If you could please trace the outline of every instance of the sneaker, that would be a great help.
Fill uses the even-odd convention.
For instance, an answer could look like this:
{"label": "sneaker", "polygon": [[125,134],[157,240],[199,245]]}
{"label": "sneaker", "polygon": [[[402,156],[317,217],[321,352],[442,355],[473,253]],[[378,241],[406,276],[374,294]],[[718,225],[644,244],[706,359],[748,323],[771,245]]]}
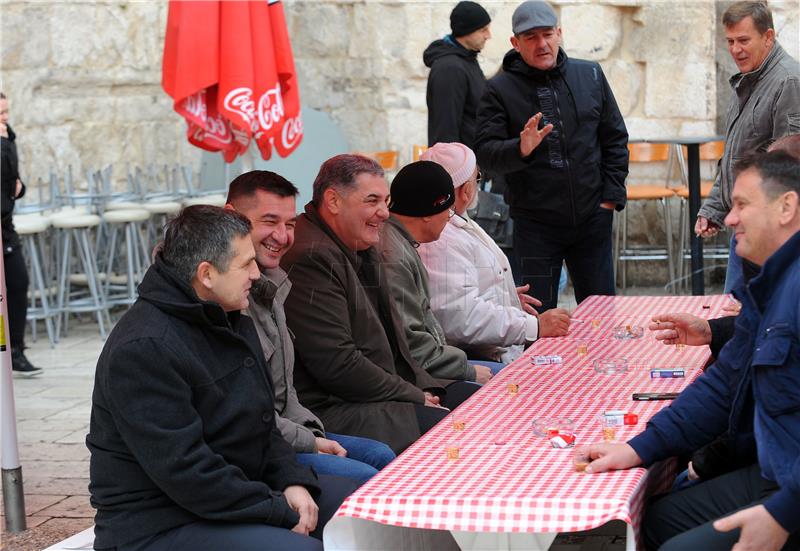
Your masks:
{"label": "sneaker", "polygon": [[42,369],[33,366],[25,356],[21,349],[17,348],[18,349],[12,349],[12,369],[14,374],[23,377],[32,377],[40,375],[43,371]]}

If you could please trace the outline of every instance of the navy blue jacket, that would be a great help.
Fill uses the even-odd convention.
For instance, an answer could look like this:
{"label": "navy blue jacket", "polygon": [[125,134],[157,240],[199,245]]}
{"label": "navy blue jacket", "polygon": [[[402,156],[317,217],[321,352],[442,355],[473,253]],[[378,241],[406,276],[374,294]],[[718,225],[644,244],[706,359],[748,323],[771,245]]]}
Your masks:
{"label": "navy blue jacket", "polygon": [[733,292],[744,306],[737,319],[734,337],[721,351],[718,361],[681,393],[671,406],[654,416],[643,433],[628,442],[646,465],[672,455],[689,453],[708,443],[727,429],[733,437],[754,432],[762,476],[777,483],[781,488],[763,503],[771,515],[790,533],[800,530],[800,232],[798,232],[770,257],[759,275],[746,286]]}

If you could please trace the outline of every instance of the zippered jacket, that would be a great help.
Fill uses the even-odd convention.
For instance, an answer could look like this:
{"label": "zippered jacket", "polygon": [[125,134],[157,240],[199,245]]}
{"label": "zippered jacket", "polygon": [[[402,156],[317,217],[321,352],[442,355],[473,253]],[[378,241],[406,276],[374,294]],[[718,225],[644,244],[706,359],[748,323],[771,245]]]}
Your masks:
{"label": "zippered jacket", "polygon": [[[620,211],[626,203],[625,179],[628,173],[628,133],[612,92],[599,64],[595,62],[569,58],[560,48],[555,67],[544,72],[526,64],[518,52],[512,50],[504,56],[503,72],[492,78],[478,108],[477,160],[482,169],[505,175],[507,184],[506,197],[512,218],[522,217],[557,226],[575,227],[589,219],[602,201],[612,201]],[[526,158],[521,158],[519,136],[527,121],[538,112],[544,113],[541,124],[554,123],[554,129],[540,145]]]}
{"label": "zippered jacket", "polygon": [[759,69],[745,74],[739,73],[731,77],[732,97],[726,112],[726,134],[724,151],[715,182],[709,196],[704,202],[698,213],[720,227],[724,227],[724,218],[732,207],[731,198],[734,181],[734,164],[749,153],[764,152],[774,140],[783,136],[800,133],[800,65],[776,42]]}
{"label": "zippered jacket", "polygon": [[734,290],[734,294],[744,307],[737,317],[734,337],[723,348],[717,361],[681,393],[673,403],[650,420],[645,431],[628,442],[646,466],[667,457],[691,453],[727,431],[734,441],[746,441],[754,434],[762,476],[777,483],[780,489],[762,503],[779,524],[790,533],[800,531],[800,232],[797,232],[767,260],[760,274],[745,287]]}

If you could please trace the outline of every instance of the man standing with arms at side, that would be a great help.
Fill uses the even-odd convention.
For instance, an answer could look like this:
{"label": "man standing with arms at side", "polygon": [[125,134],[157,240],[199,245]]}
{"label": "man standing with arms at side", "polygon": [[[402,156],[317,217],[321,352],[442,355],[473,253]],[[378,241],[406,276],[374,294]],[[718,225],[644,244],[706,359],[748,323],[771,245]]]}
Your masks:
{"label": "man standing with arms at side", "polygon": [[423,61],[430,70],[427,87],[428,125],[428,146],[439,142],[460,142],[474,148],[476,129],[476,109],[486,87],[486,80],[476,57],[491,36],[490,25],[491,19],[485,9],[477,3],[465,0],[458,3],[451,13],[450,20],[452,33],[431,43],[423,54]]}
{"label": "man standing with arms at side", "polygon": [[612,256],[612,222],[614,209],[621,210],[626,204],[625,178],[628,172],[627,131],[612,92],[599,64],[595,62],[569,58],[560,46],[562,34],[554,10],[544,1],[525,1],[515,11],[512,18],[512,49],[503,59],[503,72],[492,79],[478,109],[477,158],[481,168],[506,175],[506,196],[514,223],[513,244],[518,284],[530,284],[530,293],[542,302],[541,311],[556,307],[562,262],[566,260],[578,304],[589,295],[613,295],[615,291]]}
{"label": "man standing with arms at side", "polygon": [[[724,152],[713,188],[698,213],[694,232],[705,238],[714,236],[724,224],[724,219],[732,205],[734,162],[750,152],[764,152],[773,141],[785,135],[800,133],[800,65],[777,42],[771,13],[765,1],[741,1],[733,4],[724,12],[723,21],[729,52],[739,70],[729,81],[733,92],[726,114],[726,132]],[[732,236],[725,286],[726,294],[743,283],[742,259],[735,252],[736,238]]]}

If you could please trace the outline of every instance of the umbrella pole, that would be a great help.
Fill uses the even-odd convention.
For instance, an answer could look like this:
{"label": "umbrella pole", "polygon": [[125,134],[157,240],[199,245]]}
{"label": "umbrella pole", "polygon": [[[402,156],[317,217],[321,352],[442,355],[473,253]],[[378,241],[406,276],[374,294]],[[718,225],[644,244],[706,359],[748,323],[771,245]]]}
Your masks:
{"label": "umbrella pole", "polygon": [[[10,344],[5,341],[9,333],[7,313],[4,259],[0,254],[0,407],[2,412],[0,419],[0,431],[2,435],[2,448],[0,452],[0,463],[2,467],[2,488],[5,517],[5,528],[10,532],[19,532],[26,529],[26,523],[22,474],[18,451],[15,406],[14,401]],[[2,241],[2,230],[0,230],[0,244]]]}

